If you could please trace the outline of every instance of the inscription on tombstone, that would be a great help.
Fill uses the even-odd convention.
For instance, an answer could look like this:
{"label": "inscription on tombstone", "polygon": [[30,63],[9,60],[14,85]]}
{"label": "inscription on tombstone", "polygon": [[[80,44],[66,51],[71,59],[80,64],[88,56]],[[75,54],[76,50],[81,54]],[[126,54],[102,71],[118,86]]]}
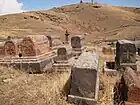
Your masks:
{"label": "inscription on tombstone", "polygon": [[119,40],[116,44],[116,56],[115,61],[116,59],[116,64],[117,68],[121,66],[119,65],[126,64],[135,64],[136,62],[136,49],[135,45],[132,41],[124,40]]}
{"label": "inscription on tombstone", "polygon": [[12,41],[7,41],[4,46],[5,51],[5,55],[8,56],[15,56],[16,54],[16,46],[14,42]]}
{"label": "inscription on tombstone", "polygon": [[61,46],[63,47],[59,47],[57,50],[57,57],[55,58],[54,59],[55,62],[60,62],[65,63],[63,62],[68,62],[68,60],[72,57],[71,53],[72,55],[72,51],[70,47],[68,46]]}

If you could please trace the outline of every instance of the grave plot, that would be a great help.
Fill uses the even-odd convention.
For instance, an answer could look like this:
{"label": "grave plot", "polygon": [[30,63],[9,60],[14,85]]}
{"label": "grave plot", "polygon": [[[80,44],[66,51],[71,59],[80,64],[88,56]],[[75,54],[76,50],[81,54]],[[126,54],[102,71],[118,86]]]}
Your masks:
{"label": "grave plot", "polygon": [[54,55],[53,54],[49,46],[49,42],[46,36],[42,35],[35,36],[31,35],[27,36],[24,36],[23,39],[18,38],[14,39],[9,39],[9,40],[5,42],[4,49],[6,57],[2,58],[0,58],[0,65],[8,66],[18,69],[22,69],[27,71],[28,72],[34,73],[39,72],[44,72],[52,68],[52,59]]}
{"label": "grave plot", "polygon": [[98,62],[98,57],[97,55],[90,52],[83,52],[79,57],[73,64],[71,72],[71,76],[70,91],[68,97],[68,101],[77,105],[96,105],[98,97],[99,81],[98,66],[99,60]]}
{"label": "grave plot", "polygon": [[72,48],[69,46],[65,46],[67,45],[63,46],[62,46],[57,49],[57,55],[58,56],[54,57],[53,61],[54,59],[54,67],[61,68],[65,68],[69,67],[67,68],[71,67],[70,60],[72,57]]}
{"label": "grave plot", "polygon": [[75,35],[77,36],[72,36],[71,39],[71,44],[73,52],[73,55],[80,55],[83,51],[85,48],[85,36],[83,35]]}
{"label": "grave plot", "polygon": [[135,45],[133,41],[123,40],[119,40],[116,44],[116,55],[115,60],[116,64],[116,68],[119,69],[123,67],[125,67],[129,66],[133,68],[135,70],[137,70],[136,59],[136,49]]}
{"label": "grave plot", "polygon": [[125,67],[125,70],[120,80],[118,81],[117,82],[114,88],[114,105],[121,105],[119,104],[124,103],[126,105],[139,105],[140,103],[140,78],[138,74],[137,76],[137,74],[133,69],[129,67]]}

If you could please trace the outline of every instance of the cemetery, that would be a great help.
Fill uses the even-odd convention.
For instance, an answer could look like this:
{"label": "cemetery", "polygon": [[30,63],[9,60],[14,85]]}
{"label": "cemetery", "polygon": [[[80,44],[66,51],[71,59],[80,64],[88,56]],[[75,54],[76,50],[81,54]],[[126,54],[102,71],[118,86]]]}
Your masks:
{"label": "cemetery", "polygon": [[[75,35],[70,38],[67,36],[71,35],[66,31],[65,38],[65,43],[62,42],[59,36],[34,35],[30,35],[19,37],[14,37],[8,36],[6,40],[3,40],[0,44],[0,65],[17,69],[21,69],[29,73],[44,73],[48,71],[66,72],[70,72],[70,79],[67,97],[68,102],[77,105],[97,105],[98,101],[100,85],[99,67],[100,61],[100,55],[90,50],[86,50],[85,41],[85,35]],[[139,60],[139,43],[137,42],[126,40],[117,40],[115,51],[108,47],[103,47],[102,51],[104,55],[107,54],[115,54],[114,60],[105,60],[103,64],[102,71],[105,75],[117,77],[119,75],[120,75],[114,86],[114,93],[113,95],[114,105],[119,105],[120,103],[128,105],[131,103],[135,103],[140,104],[140,88],[139,83],[140,85],[139,65],[140,67]],[[138,96],[135,98],[133,97]]]}

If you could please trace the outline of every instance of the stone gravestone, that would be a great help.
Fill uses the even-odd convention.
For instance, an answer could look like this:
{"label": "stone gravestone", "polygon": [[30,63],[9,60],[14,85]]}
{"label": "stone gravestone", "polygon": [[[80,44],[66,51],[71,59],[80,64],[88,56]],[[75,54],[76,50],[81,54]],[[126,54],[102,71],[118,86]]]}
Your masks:
{"label": "stone gravestone", "polygon": [[71,81],[70,88],[70,92],[68,96],[68,101],[77,105],[96,105],[97,101],[99,85],[98,67],[98,59],[97,55],[94,54],[90,52],[83,52],[76,61],[75,60],[73,67],[72,65]]}
{"label": "stone gravestone", "polygon": [[58,48],[57,51],[57,55],[58,56],[54,57],[53,61],[54,59],[54,67],[65,67],[65,66],[69,67],[70,66],[69,61],[72,56],[72,50],[70,46],[62,46]]}
{"label": "stone gravestone", "polygon": [[85,43],[85,36],[83,35],[75,35],[77,36],[72,36],[71,39],[71,44],[73,52],[73,54],[81,54],[85,47],[84,45]]}
{"label": "stone gravestone", "polygon": [[0,65],[8,66],[8,67],[10,66],[17,69],[22,69],[28,72],[33,72],[31,73],[39,72],[43,72],[52,68],[52,52],[49,46],[49,42],[46,36],[42,35],[31,35],[23,37],[23,39],[15,38],[11,39],[11,38],[4,43],[4,47],[5,57],[0,57]]}
{"label": "stone gravestone", "polygon": [[133,41],[123,40],[119,40],[116,44],[116,55],[115,60],[116,64],[116,68],[119,69],[119,68],[129,66],[136,70],[137,69],[136,62],[136,49],[135,45]]}
{"label": "stone gravestone", "polygon": [[140,103],[140,79],[139,75],[137,75],[133,69],[129,67],[126,67],[120,80],[118,81],[117,82],[114,89],[114,105],[121,105],[123,104],[119,104],[123,102],[124,103],[126,104],[124,105],[139,105]]}

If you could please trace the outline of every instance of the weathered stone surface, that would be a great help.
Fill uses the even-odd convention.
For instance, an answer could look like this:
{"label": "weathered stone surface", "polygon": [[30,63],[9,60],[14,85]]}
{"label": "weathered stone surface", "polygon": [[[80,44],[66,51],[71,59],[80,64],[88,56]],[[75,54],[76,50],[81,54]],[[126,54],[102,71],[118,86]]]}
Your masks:
{"label": "weathered stone surface", "polygon": [[19,52],[19,48],[18,48],[20,43],[22,39],[10,39],[6,41],[4,45],[4,48],[5,56],[19,56],[17,55],[21,52]]}
{"label": "weathered stone surface", "polygon": [[115,93],[115,98],[117,101],[115,102],[120,103],[122,101],[126,101],[126,103],[133,103],[139,105],[140,103],[140,79],[138,75],[136,74],[134,70],[129,67],[126,67],[121,79],[116,86]]}
{"label": "weathered stone surface", "polygon": [[54,61],[57,63],[62,62],[60,63],[65,63],[66,62],[67,64],[68,60],[72,57],[72,48],[69,46],[60,46],[57,50],[57,57],[54,58]]}
{"label": "weathered stone surface", "polygon": [[71,39],[71,45],[74,51],[78,51],[83,49],[85,42],[85,36],[83,35],[75,35],[77,36],[72,36]]}
{"label": "weathered stone surface", "polygon": [[50,36],[50,35],[45,36],[47,37],[49,41],[50,47],[59,46],[57,45],[62,45],[62,40],[61,42],[60,36],[54,35]]}
{"label": "weathered stone surface", "polygon": [[110,62],[106,61],[105,63],[104,61],[103,73],[105,73],[107,75],[111,76],[115,76],[119,73],[118,72],[115,68],[115,62]]}
{"label": "weathered stone surface", "polygon": [[136,61],[136,48],[134,43],[132,42],[134,41],[123,40],[119,40],[116,44],[116,57],[115,57],[117,69],[118,68],[122,65],[120,64],[127,64],[127,63],[129,64],[125,66],[128,66],[131,62],[131,64],[134,63],[135,65]]}
{"label": "weathered stone surface", "polygon": [[99,83],[98,70],[98,59],[97,55],[94,54],[90,52],[86,52],[82,53],[76,61],[75,61],[73,66],[72,67],[71,80],[71,84],[70,95],[68,97],[69,102],[76,103],[78,105],[95,105],[97,100],[98,94]]}
{"label": "weathered stone surface", "polygon": [[4,43],[5,42],[0,42],[0,56],[5,56]]}
{"label": "weathered stone surface", "polygon": [[49,44],[49,40],[43,35],[31,35],[24,37],[24,38],[21,42],[19,46],[20,51],[23,57],[30,56],[36,56],[48,53],[51,51],[50,48]]}
{"label": "weathered stone surface", "polygon": [[10,59],[1,59],[0,61],[0,65],[10,67],[17,69],[20,69],[30,73],[35,73],[44,72],[50,69],[52,69],[52,67],[53,63],[51,58],[46,58],[48,57],[38,60],[40,59],[37,59],[33,58],[35,59],[19,59],[21,58],[17,59],[16,58]]}

